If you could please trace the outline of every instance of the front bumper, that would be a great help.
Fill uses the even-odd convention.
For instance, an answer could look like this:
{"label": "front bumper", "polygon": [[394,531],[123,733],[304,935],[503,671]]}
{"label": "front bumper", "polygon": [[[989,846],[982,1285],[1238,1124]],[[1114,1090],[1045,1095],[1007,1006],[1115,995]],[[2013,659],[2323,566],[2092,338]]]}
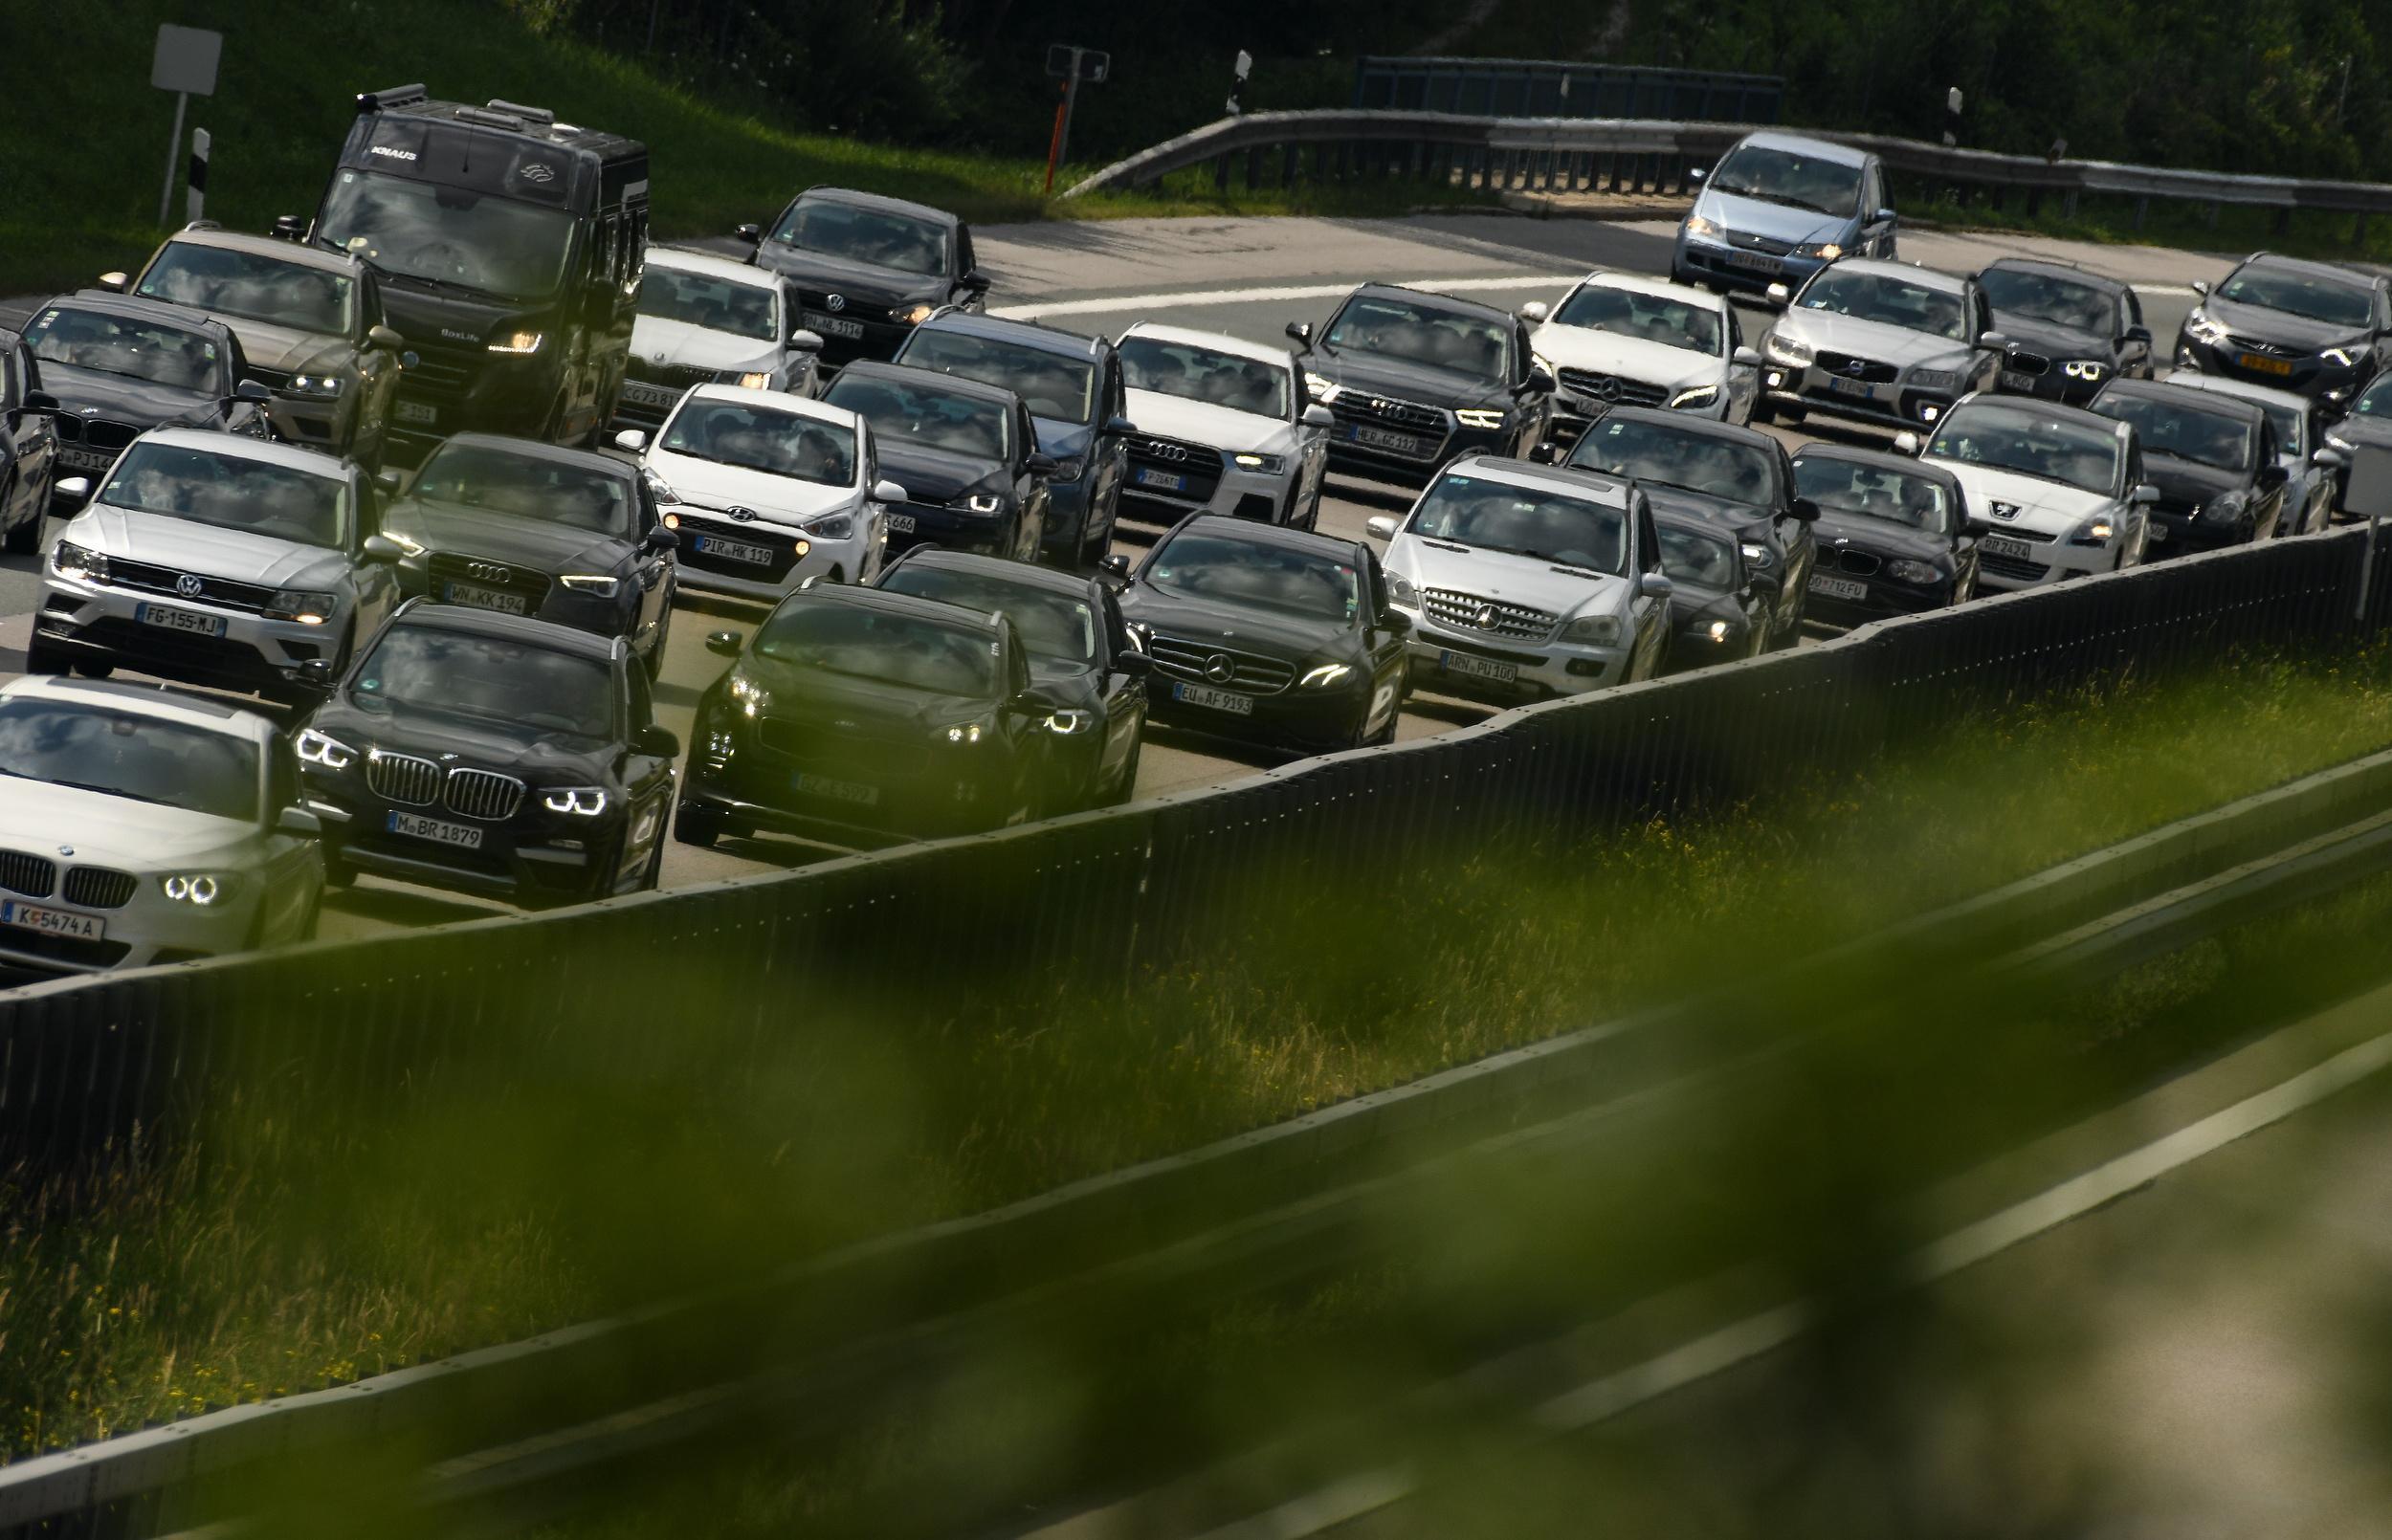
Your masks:
{"label": "front bumper", "polygon": [[[764,520],[739,521],[703,510],[676,506],[667,510],[676,519],[681,543],[674,558],[679,587],[772,605],[808,578],[828,578],[835,570],[844,582],[866,583],[877,572],[883,533],[880,520],[858,521],[858,532],[842,540],[827,540],[786,524]],[[715,539],[767,551],[769,560],[762,563],[708,549]]]}
{"label": "front bumper", "polygon": [[[932,838],[981,832],[1002,825],[1010,814],[995,760],[977,766],[964,757],[981,749],[954,750],[942,758],[936,746],[924,744],[919,763],[902,772],[848,762],[835,752],[821,760],[802,759],[763,748],[749,733],[734,733],[727,751],[704,726],[681,793],[682,806],[701,809],[746,827],[811,838],[829,835],[843,843],[885,841],[892,838]],[[802,788],[801,777],[872,790],[870,803]]]}
{"label": "front bumper", "polygon": [[105,928],[100,939],[81,939],[33,930],[8,920],[19,902],[13,894],[0,892],[0,968],[54,976],[81,975],[225,955],[245,950],[263,899],[255,873],[241,873],[242,891],[228,901],[204,908],[166,898],[154,875],[140,875],[134,896],[124,905],[112,909],[70,903],[57,896],[23,901],[40,909],[85,916]]}
{"label": "front bumper", "polygon": [[[1337,425],[1329,434],[1328,465],[1333,470],[1410,485],[1425,485],[1447,461],[1471,452],[1507,452],[1515,429],[1468,429],[1453,422],[1449,412],[1443,432],[1360,421],[1339,411]],[[1356,435],[1362,432],[1390,433],[1410,441],[1408,446],[1364,443]]]}
{"label": "front bumper", "polygon": [[[1761,372],[1761,395],[1774,407],[1792,407],[1895,429],[1930,429],[1957,400],[1957,392],[1916,389],[1901,380],[1865,384],[1827,375],[1814,364],[1793,364],[1773,358],[1764,360]],[[1867,395],[1857,393],[1853,386],[1865,388]]]}
{"label": "front bumper", "polygon": [[[2332,364],[2314,355],[2293,358],[2279,358],[2253,352],[2231,342],[2212,343],[2200,341],[2181,327],[2175,352],[2175,366],[2298,393],[2337,410],[2347,405],[2372,377],[2361,370]],[[2259,359],[2262,367],[2245,362]]]}
{"label": "front bumper", "polygon": [[[305,665],[320,660],[332,661],[350,618],[344,609],[317,626],[268,620],[255,613],[187,600],[90,583],[52,573],[45,577],[43,606],[35,617],[34,635],[41,644],[79,660],[122,666],[179,682],[248,693],[285,694],[306,684]],[[211,637],[146,622],[140,617],[152,605],[158,612],[209,617],[221,625],[221,634]]]}
{"label": "front bumper", "polygon": [[[1191,514],[1207,513],[1270,523],[1284,523],[1293,517],[1294,492],[1300,474],[1300,458],[1290,456],[1287,470],[1274,473],[1237,467],[1232,451],[1221,451],[1222,465],[1207,490],[1202,473],[1193,476],[1157,467],[1142,467],[1134,459],[1124,478],[1119,504],[1120,517],[1167,527]],[[1141,470],[1182,475],[1184,486],[1141,484]]]}
{"label": "front bumper", "polygon": [[[1948,579],[1931,585],[1900,582],[1885,574],[1875,554],[1848,549],[1832,554],[1823,551],[1806,583],[1805,618],[1849,627],[1947,607],[1951,603],[1955,581]],[[1864,561],[1872,564],[1866,573],[1854,570]],[[1852,558],[1863,559],[1845,565]]]}
{"label": "front bumper", "polygon": [[1513,705],[1587,693],[1623,681],[1628,667],[1628,649],[1529,642],[1482,635],[1441,625],[1419,610],[1406,610],[1413,627],[1406,640],[1414,687],[1493,704]]}
{"label": "front bumper", "polygon": [[[894,557],[919,545],[934,545],[942,549],[1004,557],[1013,556],[1018,536],[1020,513],[979,515],[946,506],[909,502],[891,508],[892,522],[887,537],[887,555]],[[897,519],[911,520],[911,529],[898,527]]]}
{"label": "front bumper", "polygon": [[355,447],[354,399],[347,396],[348,386],[344,386],[343,399],[277,397],[265,404],[264,410],[275,438],[291,444],[343,455]]}
{"label": "front bumper", "polygon": [[[549,814],[527,793],[524,805],[508,821],[477,821],[436,806],[403,806],[375,795],[357,765],[336,773],[312,764],[302,768],[308,803],[325,821],[323,843],[329,858],[354,869],[459,891],[482,893],[525,903],[580,901],[604,896],[636,884],[644,861],[625,859],[626,814],[611,808],[598,819]],[[391,826],[393,813],[413,814],[480,830],[481,845],[472,850],[394,831]],[[644,857],[649,847],[643,842],[631,855]],[[639,815],[662,820],[660,809]]]}
{"label": "front bumper", "polygon": [[2149,511],[2146,558],[2164,558],[2211,551],[2240,544],[2240,517],[2221,522],[2182,509],[2156,507]]}
{"label": "front bumper", "polygon": [[1325,690],[1308,690],[1290,685],[1269,694],[1231,689],[1223,693],[1243,697],[1251,704],[1245,712],[1184,699],[1180,689],[1214,690],[1202,682],[1174,679],[1159,671],[1149,676],[1148,691],[1149,720],[1213,736],[1309,754],[1333,752],[1353,746],[1373,703],[1373,684],[1366,678]]}
{"label": "front bumper", "polygon": [[1828,263],[1815,256],[1799,256],[1772,242],[1766,250],[1735,246],[1724,240],[1689,234],[1681,225],[1672,257],[1672,275],[1676,282],[1753,294],[1763,294],[1771,284],[1783,283],[1794,292]]}
{"label": "front bumper", "polygon": [[2016,591],[2118,570],[2129,538],[2120,533],[2100,545],[2078,544],[2064,537],[2044,537],[2010,528],[1986,539],[2023,539],[2031,549],[2026,558],[1988,552],[1982,542],[1979,549],[1979,587],[1993,591]]}

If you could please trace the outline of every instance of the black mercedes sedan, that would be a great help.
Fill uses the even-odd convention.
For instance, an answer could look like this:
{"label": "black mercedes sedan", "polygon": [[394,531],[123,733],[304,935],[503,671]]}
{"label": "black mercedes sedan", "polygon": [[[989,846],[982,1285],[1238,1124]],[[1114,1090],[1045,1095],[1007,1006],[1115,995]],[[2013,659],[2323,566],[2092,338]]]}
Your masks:
{"label": "black mercedes sedan", "polygon": [[861,361],[844,369],[823,398],[826,404],[853,411],[870,423],[881,473],[905,488],[907,500],[890,508],[885,546],[892,556],[924,543],[1030,561],[1039,554],[1051,499],[1046,479],[1057,464],[1038,449],[1036,426],[1021,397],[1008,388],[938,371]]}
{"label": "black mercedes sedan", "polygon": [[327,883],[343,886],[361,870],[457,890],[497,894],[529,907],[585,901],[656,886],[679,744],[654,721],[648,678],[624,641],[549,623],[416,600],[403,606],[360,655],[296,738],[307,803],[323,821]]}
{"label": "black mercedes sedan", "polygon": [[2077,406],[2083,406],[2110,378],[2152,376],[2152,338],[2132,285],[2063,261],[2036,257],[2004,257],[1981,270],[1976,281],[1993,310],[1994,329],[2006,341],[1998,382],[2002,389]]}
{"label": "black mercedes sedan", "polygon": [[1645,491],[1656,514],[1690,513],[1711,517],[1739,535],[1743,562],[1771,588],[1771,618],[1764,649],[1790,645],[1800,636],[1817,548],[1811,528],[1819,509],[1797,492],[1785,450],[1776,440],[1754,429],[1695,419],[1686,412],[1626,407],[1611,409],[1581,437],[1564,462],[1628,477]]}
{"label": "black mercedes sedan", "polygon": [[700,698],[674,837],[697,847],[769,829],[853,843],[981,832],[1035,817],[1055,752],[1054,709],[1034,687],[1030,654],[1012,622],[1001,614],[879,589],[816,583],[785,597],[747,642],[729,630],[710,634],[708,649],[736,662]]}
{"label": "black mercedes sedan", "polygon": [[1042,815],[1127,803],[1135,788],[1147,713],[1146,683],[1152,661],[1133,645],[1111,588],[1102,579],[933,547],[920,547],[883,570],[875,586],[1007,617],[1027,650],[1033,691],[1051,710],[1045,723],[1057,739],[1050,747],[1052,768],[1039,803]]}
{"label": "black mercedes sedan", "polygon": [[1796,451],[1791,460],[1797,493],[1820,510],[1812,530],[1817,547],[1816,563],[1806,585],[1810,616],[1846,627],[1957,605],[1975,594],[1978,569],[1977,550],[1963,489],[1947,468],[1908,456],[1827,442],[1813,442]]}
{"label": "black mercedes sedan", "polygon": [[2174,358],[2179,367],[2262,383],[2318,400],[2331,410],[2342,411],[2392,359],[2392,278],[2333,264],[2261,253],[2248,258],[2216,286],[2199,280],[2192,285],[2200,298],[2181,325]]}
{"label": "black mercedes sedan", "polygon": [[1516,315],[1471,301],[1395,286],[1370,284],[1355,290],[1318,334],[1309,322],[1290,323],[1286,333],[1297,342],[1308,394],[1330,409],[1329,462],[1333,469],[1413,484],[1423,484],[1452,457],[1469,451],[1527,459],[1542,444],[1551,415],[1554,380],[1534,362],[1525,321]]}
{"label": "black mercedes sedan", "polygon": [[403,592],[501,614],[536,617],[629,641],[653,677],[661,666],[672,615],[677,535],[666,525],[640,468],[620,458],[505,437],[468,433],[450,438],[427,458],[403,497],[385,510],[381,529],[405,554],[399,569]]}
{"label": "black mercedes sedan", "polygon": [[2151,507],[2144,554],[2146,560],[2271,539],[2284,517],[2289,471],[2280,462],[2272,421],[2259,403],[2160,382],[2119,380],[2107,385],[2090,406],[2091,412],[2133,426],[2141,451],[2144,480],[2159,490],[2159,500]]}
{"label": "black mercedes sedan", "polygon": [[11,553],[31,553],[38,544],[55,473],[58,439],[52,412],[32,407],[28,399],[39,386],[38,367],[30,349],[19,335],[0,330],[0,542]]}
{"label": "black mercedes sedan", "polygon": [[1202,513],[1180,521],[1132,572],[1124,556],[1107,557],[1106,569],[1127,581],[1119,596],[1122,615],[1153,664],[1149,706],[1159,720],[1301,753],[1326,752],[1391,741],[1408,692],[1407,620],[1390,605],[1387,585],[1372,548],[1360,541]]}
{"label": "black mercedes sedan", "polygon": [[1672,643],[1666,650],[1667,671],[1682,671],[1760,655],[1768,642],[1774,589],[1755,574],[1742,557],[1742,542],[1734,531],[1708,517],[1682,510],[1665,513],[1655,510],[1654,524],[1664,572],[1672,582],[1669,619]]}
{"label": "black mercedes sedan", "polygon": [[793,323],[823,338],[822,363],[834,368],[855,359],[890,360],[919,322],[945,306],[978,307],[991,284],[976,265],[969,228],[954,215],[931,207],[844,188],[816,187],[798,194],[769,226],[742,225],[736,233],[756,248],[753,263],[781,276],[794,300]]}
{"label": "black mercedes sedan", "polygon": [[96,290],[51,300],[36,311],[23,332],[40,372],[39,386],[26,396],[26,405],[55,416],[57,477],[96,486],[121,451],[144,431],[164,426],[219,429],[268,437],[267,386],[249,376],[238,340],[223,322],[179,305]]}

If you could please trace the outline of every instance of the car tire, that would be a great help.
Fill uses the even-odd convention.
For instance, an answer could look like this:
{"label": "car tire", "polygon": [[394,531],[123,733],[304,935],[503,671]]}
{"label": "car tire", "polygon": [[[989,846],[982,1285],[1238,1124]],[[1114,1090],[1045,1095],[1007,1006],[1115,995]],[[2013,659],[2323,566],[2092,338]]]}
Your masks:
{"label": "car tire", "polygon": [[648,652],[640,661],[652,685],[659,680],[667,652],[672,626],[674,595],[668,594],[655,637]]}
{"label": "car tire", "polygon": [[346,891],[353,887],[356,876],[355,869],[328,847],[323,854],[323,884],[325,889],[333,891]]}
{"label": "car tire", "polygon": [[1748,414],[1747,426],[1766,426],[1776,421],[1776,408],[1764,393],[1757,392]]}
{"label": "car tire", "polygon": [[673,836],[676,842],[703,848],[713,848],[725,831],[726,821],[720,811],[685,800],[678,805],[674,822]]}
{"label": "car tire", "polygon": [[1104,800],[1103,805],[1118,806],[1127,803],[1134,797],[1142,750],[1142,733],[1133,743],[1117,783]]}
{"label": "car tire", "polygon": [[71,660],[65,652],[35,635],[29,640],[26,651],[26,672],[33,674],[61,675],[71,671]]}
{"label": "car tire", "polygon": [[[37,548],[46,515],[42,507],[37,504],[30,517],[7,531],[5,538],[0,540],[9,554],[32,554]],[[12,473],[8,480],[0,483],[0,511],[5,511],[15,496],[17,489],[15,477]]]}
{"label": "car tire", "polygon": [[77,659],[73,665],[73,671],[83,677],[104,681],[113,675],[116,666],[112,663]]}

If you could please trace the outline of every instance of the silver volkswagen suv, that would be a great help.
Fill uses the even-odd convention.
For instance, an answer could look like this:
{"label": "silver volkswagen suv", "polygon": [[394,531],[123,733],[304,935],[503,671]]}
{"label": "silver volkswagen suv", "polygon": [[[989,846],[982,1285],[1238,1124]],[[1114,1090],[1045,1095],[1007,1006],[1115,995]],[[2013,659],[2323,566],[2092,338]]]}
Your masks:
{"label": "silver volkswagen suv", "polygon": [[89,504],[59,531],[45,564],[45,599],[28,648],[28,671],[104,676],[120,666],[171,680],[311,701],[398,604],[397,544],[370,531],[376,486],[355,465],[311,451],[205,429],[157,429],[136,438],[93,488],[62,484],[71,495],[89,492]]}

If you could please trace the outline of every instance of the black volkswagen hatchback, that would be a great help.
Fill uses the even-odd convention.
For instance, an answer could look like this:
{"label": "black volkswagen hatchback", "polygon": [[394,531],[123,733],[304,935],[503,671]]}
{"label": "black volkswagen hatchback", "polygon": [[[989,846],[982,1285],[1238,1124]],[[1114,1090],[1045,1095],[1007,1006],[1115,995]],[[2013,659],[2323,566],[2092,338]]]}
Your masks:
{"label": "black volkswagen hatchback", "polygon": [[1153,662],[1148,700],[1155,717],[1203,732],[1256,741],[1304,754],[1390,742],[1409,689],[1406,618],[1391,607],[1376,554],[1362,541],[1201,513],[1180,521],[1132,574],[1124,557],[1108,557],[1107,569],[1128,581],[1120,596],[1122,615]]}
{"label": "black volkswagen hatchback", "polygon": [[1839,625],[1853,625],[1962,603],[1976,592],[1978,558],[1963,489],[1948,469],[1908,456],[1816,441],[1796,451],[1791,460],[1798,495],[1818,506],[1816,563],[1807,584],[1809,614]]}
{"label": "black volkswagen hatchback", "polygon": [[1035,816],[1057,735],[1048,724],[1054,712],[1033,690],[1028,650],[1006,617],[911,595],[817,583],[785,597],[745,645],[734,631],[715,632],[707,646],[737,662],[699,700],[688,774],[675,826],[675,838],[700,847],[764,829],[844,839],[950,835],[982,831]]}
{"label": "black volkswagen hatchback", "polygon": [[1039,553],[1050,499],[1045,478],[1056,463],[1038,450],[1035,426],[1023,400],[1011,390],[947,373],[861,361],[844,369],[823,398],[827,404],[854,411],[870,424],[881,473],[906,489],[907,501],[890,510],[885,550],[892,556],[924,543],[1033,561]]}
{"label": "black volkswagen hatchback", "polygon": [[584,901],[656,886],[674,783],[675,737],[654,723],[648,680],[624,642],[563,626],[418,601],[403,606],[359,657],[296,740],[309,803],[324,818],[327,880],[337,887],[360,869],[452,889],[498,894],[529,907]]}
{"label": "black volkswagen hatchback", "polygon": [[931,207],[843,188],[814,187],[797,195],[769,227],[742,225],[737,234],[756,247],[754,263],[782,276],[800,313],[795,322],[824,338],[822,361],[832,367],[859,358],[889,360],[919,322],[947,304],[977,306],[990,283],[976,268],[969,229],[953,215]]}

